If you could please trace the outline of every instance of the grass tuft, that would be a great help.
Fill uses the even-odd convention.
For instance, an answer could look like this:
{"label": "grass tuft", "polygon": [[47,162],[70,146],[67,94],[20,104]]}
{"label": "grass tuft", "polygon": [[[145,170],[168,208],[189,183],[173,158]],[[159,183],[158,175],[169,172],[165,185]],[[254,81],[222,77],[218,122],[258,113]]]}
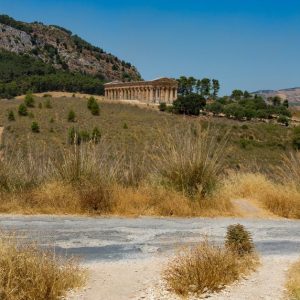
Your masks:
{"label": "grass tuft", "polygon": [[42,300],[46,299],[51,300],[56,300],[66,295],[67,290],[78,288],[85,284],[86,277],[85,270],[81,269],[75,260],[59,258],[52,252],[42,250],[32,244],[28,245],[20,244],[13,235],[6,235],[2,231],[2,236],[0,239],[0,298],[4,300],[14,300],[29,299]]}

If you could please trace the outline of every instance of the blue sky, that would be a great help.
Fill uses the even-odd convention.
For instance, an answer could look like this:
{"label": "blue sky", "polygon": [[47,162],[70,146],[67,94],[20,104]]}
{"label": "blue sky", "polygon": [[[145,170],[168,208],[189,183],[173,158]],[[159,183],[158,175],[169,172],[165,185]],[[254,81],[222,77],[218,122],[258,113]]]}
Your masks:
{"label": "blue sky", "polygon": [[151,79],[162,76],[177,77],[181,75],[192,76],[199,78],[206,77],[220,79],[223,94],[237,88],[253,91],[260,89],[276,89],[300,86],[300,0],[217,0],[213,1],[193,0],[105,0],[87,0],[83,1],[75,0],[56,1],[44,0],[0,0],[0,11],[17,19],[31,22],[36,20],[48,24],[57,24],[69,29],[93,44],[99,46],[136,66],[144,79]]}

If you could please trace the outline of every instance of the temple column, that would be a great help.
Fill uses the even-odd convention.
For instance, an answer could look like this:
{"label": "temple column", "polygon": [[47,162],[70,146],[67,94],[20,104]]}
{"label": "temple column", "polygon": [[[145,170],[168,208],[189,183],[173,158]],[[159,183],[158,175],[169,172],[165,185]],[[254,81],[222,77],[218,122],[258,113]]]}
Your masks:
{"label": "temple column", "polygon": [[149,98],[150,102],[153,102],[153,88],[151,87],[149,91]]}

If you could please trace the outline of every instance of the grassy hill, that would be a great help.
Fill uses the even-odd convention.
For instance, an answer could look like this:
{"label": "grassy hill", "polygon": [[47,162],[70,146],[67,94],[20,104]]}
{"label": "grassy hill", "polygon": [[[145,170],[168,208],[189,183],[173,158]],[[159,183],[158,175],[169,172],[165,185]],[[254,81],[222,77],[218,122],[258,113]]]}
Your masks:
{"label": "grassy hill", "polygon": [[[81,131],[91,131],[98,126],[102,136],[110,146],[115,148],[119,151],[126,149],[131,153],[140,154],[159,140],[162,129],[167,130],[189,123],[199,122],[194,118],[185,118],[181,116],[162,113],[151,109],[142,108],[132,105],[116,103],[100,102],[101,111],[99,116],[93,116],[87,108],[87,99],[77,98],[50,98],[52,109],[45,108],[46,98],[36,98],[35,107],[29,109],[29,116],[25,117],[18,116],[17,109],[22,100],[0,101],[0,124],[5,125],[4,140],[6,144],[12,144],[16,147],[21,148],[31,144],[34,139],[34,148],[56,149],[63,147],[68,147],[68,130],[73,127]],[[242,122],[224,119],[214,119],[214,123],[209,126],[215,127],[221,137],[228,130],[230,138],[227,147],[229,152],[226,158],[228,168],[251,170],[257,167],[267,172],[276,165],[280,164],[282,154],[292,149],[292,129],[273,124]],[[40,126],[40,133],[32,133],[31,128],[32,121],[37,121]],[[76,123],[68,122],[67,117],[70,110],[74,111],[76,115]],[[8,113],[11,109],[14,113],[17,121],[8,121]],[[207,126],[207,119],[203,117],[200,122]]]}

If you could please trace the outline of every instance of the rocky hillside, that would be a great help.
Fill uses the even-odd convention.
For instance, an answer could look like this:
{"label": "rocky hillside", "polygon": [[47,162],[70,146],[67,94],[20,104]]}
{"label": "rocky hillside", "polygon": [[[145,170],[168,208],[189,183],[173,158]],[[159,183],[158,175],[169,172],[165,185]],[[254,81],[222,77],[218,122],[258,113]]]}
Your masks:
{"label": "rocky hillside", "polygon": [[66,70],[72,73],[80,72],[82,74],[87,74],[105,80],[120,80],[124,81],[139,80],[140,75],[135,67],[128,63],[119,59],[111,54],[107,53],[100,48],[93,46],[68,30],[55,25],[46,25],[36,22],[32,23],[28,23],[17,21],[5,15],[0,15],[0,48],[16,54],[27,54],[32,57],[41,60],[45,63],[50,65],[59,70]]}
{"label": "rocky hillside", "polygon": [[300,105],[300,87],[296,88],[293,88],[277,90],[263,90],[255,92],[254,94],[257,94],[262,96],[266,99],[270,97],[279,96],[283,99],[287,99],[291,105]]}

